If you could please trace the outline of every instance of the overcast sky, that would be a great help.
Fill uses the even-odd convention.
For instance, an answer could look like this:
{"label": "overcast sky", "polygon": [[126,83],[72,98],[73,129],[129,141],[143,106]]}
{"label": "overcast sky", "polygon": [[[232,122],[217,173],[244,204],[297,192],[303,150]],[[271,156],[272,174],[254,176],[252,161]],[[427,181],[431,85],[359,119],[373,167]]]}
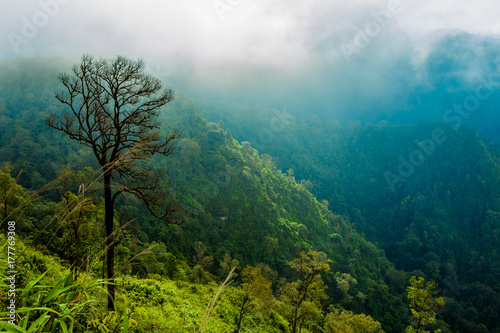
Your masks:
{"label": "overcast sky", "polygon": [[62,55],[77,56],[84,52],[96,55],[111,56],[120,53],[135,57],[139,56],[151,61],[164,60],[201,65],[210,65],[222,63],[250,63],[280,65],[303,64],[311,59],[311,53],[339,51],[342,42],[349,43],[356,35],[357,29],[365,29],[367,23],[374,20],[373,12],[379,12],[391,6],[399,10],[390,18],[392,29],[396,28],[413,38],[419,38],[437,29],[459,29],[469,32],[483,34],[500,34],[500,3],[496,0],[439,0],[364,1],[286,0],[163,0],[144,0],[140,1],[116,0],[1,0],[0,27],[1,34],[0,55],[2,59],[38,55]]}
{"label": "overcast sky", "polygon": [[[186,91],[190,97],[215,99],[249,104],[256,103],[267,108],[288,106],[289,112],[327,112],[338,116],[360,112],[383,112],[382,116],[374,116],[368,119],[384,117],[394,110],[404,108],[412,88],[425,80],[425,70],[418,69],[437,36],[460,31],[496,38],[500,36],[500,2],[496,0],[389,0],[351,0],[347,1],[333,0],[138,0],[0,0],[0,60],[38,56],[59,57],[71,64],[76,64],[83,53],[109,58],[119,54],[134,58],[143,58],[149,71],[175,89]],[[462,51],[470,46],[462,45]]]}

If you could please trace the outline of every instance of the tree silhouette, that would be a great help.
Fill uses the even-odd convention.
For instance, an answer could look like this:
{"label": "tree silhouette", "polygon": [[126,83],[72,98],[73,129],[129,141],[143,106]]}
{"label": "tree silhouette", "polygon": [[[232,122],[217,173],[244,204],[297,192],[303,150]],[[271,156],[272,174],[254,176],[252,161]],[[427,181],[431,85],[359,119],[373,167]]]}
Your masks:
{"label": "tree silhouette", "polygon": [[91,55],[83,55],[80,64],[72,67],[73,75],[60,74],[59,79],[65,88],[55,96],[66,108],[62,114],[51,113],[45,121],[49,126],[65,133],[71,138],[90,148],[98,161],[104,186],[106,245],[106,274],[110,282],[108,286],[108,309],[114,309],[114,208],[117,197],[123,193],[130,193],[141,199],[149,211],[155,216],[169,223],[182,223],[178,208],[162,185],[163,173],[150,168],[147,162],[155,153],[167,156],[173,152],[175,139],[181,134],[176,130],[162,138],[160,134],[160,123],[158,119],[160,108],[174,99],[174,92],[170,89],[164,89],[160,81],[144,72],[144,64],[142,60],[134,61],[118,55],[114,60],[101,59],[96,61]]}

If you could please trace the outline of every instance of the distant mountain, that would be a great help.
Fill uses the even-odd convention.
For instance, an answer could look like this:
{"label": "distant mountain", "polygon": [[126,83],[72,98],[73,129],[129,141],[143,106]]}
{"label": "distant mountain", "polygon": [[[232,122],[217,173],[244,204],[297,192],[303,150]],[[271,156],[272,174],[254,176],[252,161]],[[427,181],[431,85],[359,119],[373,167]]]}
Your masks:
{"label": "distant mountain", "polygon": [[[355,120],[362,123],[387,121],[391,124],[409,124],[431,122],[443,122],[457,126],[459,116],[462,124],[473,127],[487,138],[500,144],[500,121],[498,109],[500,102],[500,41],[498,36],[473,34],[454,29],[439,30],[420,37],[407,36],[399,29],[389,29],[375,39],[349,62],[343,57],[338,43],[329,39],[319,53],[311,52],[309,62],[300,66],[284,66],[276,68],[247,64],[229,64],[223,68],[201,69],[191,76],[184,73],[172,74],[173,82],[178,82],[177,87],[189,91],[191,96],[198,100],[217,101],[263,107],[269,109],[287,106],[290,113],[302,120],[315,113],[322,121],[338,121],[343,125]],[[456,112],[455,104],[460,105],[463,111]],[[324,55],[332,53],[332,58]]]}

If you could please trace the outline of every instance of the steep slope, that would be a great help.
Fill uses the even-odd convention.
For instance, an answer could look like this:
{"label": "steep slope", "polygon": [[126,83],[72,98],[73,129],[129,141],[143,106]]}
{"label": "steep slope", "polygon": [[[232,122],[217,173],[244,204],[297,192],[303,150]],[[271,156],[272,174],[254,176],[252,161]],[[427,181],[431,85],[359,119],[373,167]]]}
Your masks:
{"label": "steep slope", "polygon": [[[216,275],[226,253],[240,261],[241,265],[264,263],[269,265],[285,278],[291,278],[291,273],[285,264],[304,250],[317,249],[334,261],[332,272],[325,276],[331,302],[356,311],[369,313],[382,323],[386,332],[400,332],[407,325],[408,313],[404,304],[407,275],[395,270],[382,251],[355,231],[347,219],[331,212],[325,202],[319,203],[308,190],[309,183],[297,183],[292,174],[284,174],[275,167],[270,156],[261,155],[247,143],[240,144],[222,124],[208,122],[191,101],[178,92],[176,100],[165,109],[162,115],[166,131],[177,127],[183,134],[174,158],[153,160],[153,165],[167,168],[177,198],[181,201],[186,211],[186,222],[181,226],[167,226],[151,218],[137,202],[124,199],[117,205],[120,215],[132,220],[137,241],[142,243],[161,242],[178,257],[193,262],[196,243],[202,242],[206,248],[206,254],[215,258],[215,264],[206,268]],[[24,88],[11,95],[1,93],[4,103],[0,104],[2,151],[1,161],[12,161],[15,174],[23,167],[21,183],[28,187],[38,188],[56,175],[62,166],[69,163],[71,168],[78,170],[85,166],[95,166],[92,155],[76,143],[51,130],[43,122],[49,111],[59,107],[54,99],[43,97],[50,88],[57,73],[49,71],[43,79],[37,78],[39,85],[24,86],[24,78],[15,75],[10,83],[8,75],[3,79],[9,92],[15,91],[16,85]],[[35,235],[44,228],[52,209],[48,208],[44,211],[38,211],[29,231]],[[337,272],[349,274],[357,280],[347,293],[337,287]],[[57,231],[54,227],[37,240],[42,242],[49,239],[49,233]],[[49,198],[58,201],[61,196],[55,191],[49,193]],[[24,100],[17,94],[39,96]],[[58,233],[51,249],[57,252],[57,239]],[[34,65],[32,73],[38,73],[38,66]]]}
{"label": "steep slope", "polygon": [[[403,304],[404,294],[404,274],[395,271],[382,252],[353,230],[348,220],[331,212],[325,203],[319,203],[307,189],[307,183],[298,184],[292,175],[284,174],[275,167],[270,156],[261,156],[247,143],[239,144],[222,125],[206,121],[193,103],[184,97],[181,93],[177,93],[177,98],[165,111],[165,122],[168,128],[183,128],[183,138],[179,143],[176,158],[158,161],[158,165],[169,170],[174,188],[190,217],[182,226],[165,229],[155,221],[142,221],[140,227],[148,236],[148,240],[163,241],[174,254],[188,258],[194,255],[194,243],[200,240],[219,263],[227,253],[244,264],[266,263],[286,278],[288,273],[285,263],[304,250],[315,249],[322,251],[334,261],[333,273],[324,277],[328,284],[331,301],[357,311],[366,311],[382,322],[387,332],[397,332],[403,328],[407,319]],[[351,274],[358,281],[347,296],[336,287],[335,272]],[[387,278],[392,273],[403,277],[403,281]],[[389,293],[389,288],[396,293]]]}
{"label": "steep slope", "polygon": [[500,308],[500,286],[496,278],[500,272],[499,242],[500,220],[500,152],[496,146],[465,126],[454,128],[445,124],[433,123],[416,125],[390,126],[383,122],[376,125],[352,123],[345,127],[333,122],[323,124],[312,116],[307,123],[291,121],[283,130],[275,134],[271,143],[263,144],[256,135],[251,135],[271,123],[273,114],[253,110],[252,114],[243,112],[247,106],[223,106],[205,108],[209,116],[223,119],[238,139],[253,138],[262,151],[276,157],[278,167],[284,170],[292,169],[296,178],[312,181],[312,192],[320,199],[326,199],[333,211],[349,217],[355,224],[357,230],[365,234],[368,239],[379,244],[398,268],[410,271],[421,271],[429,278],[438,280],[450,302],[444,313],[456,332],[474,332],[479,324],[485,324],[491,330],[500,328],[496,316]]}

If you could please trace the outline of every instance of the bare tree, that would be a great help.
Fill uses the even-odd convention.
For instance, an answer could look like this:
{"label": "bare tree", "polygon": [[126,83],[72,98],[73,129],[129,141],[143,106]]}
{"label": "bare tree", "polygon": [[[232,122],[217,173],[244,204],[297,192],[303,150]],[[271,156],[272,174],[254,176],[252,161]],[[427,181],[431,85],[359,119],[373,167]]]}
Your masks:
{"label": "bare tree", "polygon": [[144,64],[142,60],[134,61],[120,55],[111,60],[104,59],[96,60],[91,56],[83,55],[80,64],[73,67],[73,75],[60,74],[59,79],[66,89],[56,94],[56,98],[66,107],[62,114],[50,114],[45,121],[49,126],[65,133],[75,140],[91,149],[101,167],[101,175],[104,186],[106,243],[106,275],[110,282],[108,286],[108,309],[114,309],[114,208],[117,197],[122,193],[130,193],[141,199],[154,216],[169,223],[182,223],[178,207],[162,186],[163,175],[149,167],[147,162],[155,153],[167,156],[173,152],[174,142],[181,134],[176,130],[162,138],[160,134],[160,123],[158,119],[160,108],[174,99],[174,92],[170,89],[164,89],[160,81],[144,72]]}

